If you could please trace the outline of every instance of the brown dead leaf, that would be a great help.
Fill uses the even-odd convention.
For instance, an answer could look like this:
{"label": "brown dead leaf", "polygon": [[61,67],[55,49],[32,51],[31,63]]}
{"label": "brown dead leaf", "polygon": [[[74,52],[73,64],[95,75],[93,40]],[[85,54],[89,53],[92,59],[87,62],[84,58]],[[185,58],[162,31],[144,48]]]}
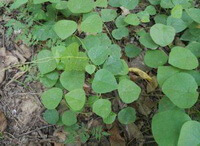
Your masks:
{"label": "brown dead leaf", "polygon": [[122,11],[122,15],[125,16],[129,14],[130,14],[130,12],[127,8],[123,7],[120,7]]}
{"label": "brown dead leaf", "polygon": [[0,132],[2,132],[6,129],[7,125],[7,121],[5,116],[3,112],[1,110],[0,113]]}
{"label": "brown dead leaf", "polygon": [[153,76],[151,82],[148,82],[147,87],[147,93],[149,93],[155,91],[155,90],[158,86],[158,83],[156,77],[157,76]]}
{"label": "brown dead leaf", "polygon": [[17,50],[12,50],[13,56],[15,56],[13,55],[17,56],[18,59],[19,57],[20,62],[25,63],[26,62],[26,58]]}
{"label": "brown dead leaf", "polygon": [[19,46],[15,45],[15,46],[23,56],[27,59],[29,59],[31,56],[31,48],[29,48],[25,45],[23,44]]}
{"label": "brown dead leaf", "polygon": [[7,66],[7,67],[12,64],[17,64],[18,63],[18,59],[14,56],[10,55],[7,55],[5,58],[5,66]]}
{"label": "brown dead leaf", "polygon": [[132,124],[128,124],[126,127],[127,132],[128,132],[130,140],[131,139],[133,138],[138,139],[143,139],[144,138],[142,133],[137,126],[133,123]]}
{"label": "brown dead leaf", "polygon": [[111,130],[109,131],[110,135],[109,139],[110,141],[111,146],[125,146],[125,142],[124,138],[121,137],[119,130],[116,124],[115,124]]}
{"label": "brown dead leaf", "polygon": [[140,142],[144,141],[144,137],[142,133],[138,127],[133,123],[131,124],[130,124],[126,126],[126,130],[128,134],[129,139],[132,140],[130,139],[135,139],[139,142],[137,143],[142,143]]}

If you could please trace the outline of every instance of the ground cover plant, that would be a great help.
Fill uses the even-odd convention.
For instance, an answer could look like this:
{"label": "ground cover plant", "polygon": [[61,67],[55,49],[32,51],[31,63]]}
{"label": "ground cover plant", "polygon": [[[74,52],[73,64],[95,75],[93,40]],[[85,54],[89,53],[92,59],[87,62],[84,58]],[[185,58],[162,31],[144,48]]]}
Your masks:
{"label": "ground cover plant", "polygon": [[[17,39],[23,40],[28,45],[32,46],[37,45],[41,48],[32,63],[37,64],[39,73],[39,80],[46,87],[44,92],[41,95],[41,102],[46,109],[43,114],[44,120],[49,123],[61,127],[68,133],[64,143],[75,143],[78,141],[85,143],[92,138],[101,139],[102,136],[113,136],[100,127],[97,127],[89,131],[82,120],[85,115],[88,118],[95,118],[99,117],[104,124],[109,125],[113,125],[117,123],[123,125],[128,125],[137,121],[140,117],[134,103],[138,101],[146,90],[150,93],[159,88],[162,96],[158,98],[158,107],[150,117],[151,129],[154,140],[159,145],[168,146],[200,146],[200,106],[199,97],[200,75],[199,68],[200,46],[200,9],[194,0],[92,0],[17,0],[9,6],[9,10],[14,11],[18,10],[20,17],[8,21],[6,25],[7,29],[7,36],[9,36],[15,31],[23,29]],[[133,66],[128,62],[143,55],[143,66],[148,67],[148,70]],[[118,108],[114,108],[116,105],[116,100]],[[6,3],[2,3],[2,8]]]}

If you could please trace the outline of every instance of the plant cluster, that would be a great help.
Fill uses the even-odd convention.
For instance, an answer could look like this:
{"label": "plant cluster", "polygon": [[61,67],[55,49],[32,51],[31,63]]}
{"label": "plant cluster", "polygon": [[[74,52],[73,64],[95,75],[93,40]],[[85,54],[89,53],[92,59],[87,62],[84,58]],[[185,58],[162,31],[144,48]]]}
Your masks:
{"label": "plant cluster", "polygon": [[[142,51],[141,47],[145,49],[144,63],[149,67],[157,70],[157,81],[165,96],[160,100],[158,113],[155,114],[152,120],[152,132],[156,142],[160,145],[185,146],[200,144],[200,123],[194,120],[187,114],[185,110],[191,108],[197,103],[199,94],[197,90],[200,83],[200,74],[198,69],[200,53],[200,9],[195,7],[193,0],[148,0],[148,6],[136,13],[134,9],[140,4],[140,0],[67,0],[17,0],[11,5],[11,9],[17,9],[26,3],[28,13],[32,14],[35,25],[31,28],[32,32],[38,41],[45,41],[50,40],[57,42],[49,49],[42,49],[37,56],[37,63],[41,76],[40,80],[48,89],[41,96],[41,100],[43,104],[47,109],[44,114],[44,119],[51,124],[65,125],[65,127],[71,127],[77,123],[77,117],[89,108],[92,112],[101,117],[105,124],[112,124],[116,119],[122,124],[129,124],[133,122],[137,119],[135,109],[128,105],[138,99],[141,93],[141,88],[128,77],[129,69],[126,61],[122,57],[123,52],[129,58],[137,57]],[[117,113],[112,110],[112,103],[107,94],[117,90],[120,100],[126,105]],[[128,37],[130,35],[134,35],[138,40],[141,46],[130,43],[125,45],[123,50],[116,42]],[[86,93],[84,87],[86,80],[88,84],[91,84],[92,91]],[[111,33],[106,24],[111,23],[115,26]],[[62,113],[58,112],[59,106],[65,106],[66,110]],[[128,13],[121,14],[117,11],[119,7],[123,10],[125,9]],[[140,26],[148,24],[152,27],[142,28]],[[134,29],[135,34],[132,34],[132,29]]]}

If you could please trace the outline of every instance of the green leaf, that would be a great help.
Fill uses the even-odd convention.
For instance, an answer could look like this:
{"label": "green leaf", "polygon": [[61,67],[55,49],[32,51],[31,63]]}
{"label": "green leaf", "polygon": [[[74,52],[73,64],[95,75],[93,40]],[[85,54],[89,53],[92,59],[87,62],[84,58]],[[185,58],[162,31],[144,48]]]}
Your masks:
{"label": "green leaf", "polygon": [[98,96],[91,96],[89,97],[87,102],[90,107],[92,107],[92,106],[94,103],[95,102],[101,97]]}
{"label": "green leaf", "polygon": [[198,60],[194,54],[189,50],[185,48],[179,47],[173,47],[169,55],[169,64],[170,64],[178,68],[187,70],[191,70],[197,68],[199,64],[198,61]]}
{"label": "green leaf", "polygon": [[171,13],[172,17],[177,18],[181,18],[182,17],[183,7],[180,5],[175,5],[175,6],[171,11]]}
{"label": "green leaf", "polygon": [[121,51],[121,47],[116,44],[113,44],[109,46],[110,51],[109,55],[112,56],[117,57],[115,58],[120,58],[122,55]]}
{"label": "green leaf", "polygon": [[101,17],[99,15],[93,14],[95,15],[88,16],[81,24],[81,30],[88,33],[92,33],[93,34],[102,32],[103,24]]}
{"label": "green leaf", "polygon": [[34,25],[33,28],[32,33],[35,38],[41,41],[44,41],[48,39],[53,39],[58,38],[58,37],[54,30],[53,31],[53,27],[55,23],[53,22],[46,22],[48,23],[43,23],[45,24],[41,26],[39,25]]}
{"label": "green leaf", "polygon": [[67,93],[65,96],[66,101],[70,107],[73,111],[79,111],[84,107],[86,100],[86,98],[85,93],[83,89],[76,89],[74,90],[73,90]]}
{"label": "green leaf", "polygon": [[141,53],[142,49],[138,47],[133,44],[127,44],[125,47],[125,52],[127,57],[132,58],[136,57]]}
{"label": "green leaf", "polygon": [[132,10],[138,5],[139,1],[140,0],[121,0],[119,1],[122,6],[130,10]]}
{"label": "green leaf", "polygon": [[98,34],[94,36],[95,35],[90,35],[86,36],[84,40],[83,41],[83,45],[84,49],[88,50],[87,51],[91,49],[92,48],[98,47],[101,46],[109,47],[111,45],[111,41],[107,35],[108,34],[103,33],[99,33],[101,34]]}
{"label": "green leaf", "polygon": [[162,90],[167,97],[177,106],[180,108],[189,108],[193,106],[197,101],[198,97],[198,92],[196,91],[198,87],[198,86],[194,78],[190,75],[186,73],[177,73],[169,78],[165,81],[162,87]]}
{"label": "green leaf", "polygon": [[169,78],[177,73],[181,72],[181,70],[177,68],[170,66],[160,66],[158,67],[157,76],[157,80],[161,88],[163,84],[168,78]]}
{"label": "green leaf", "polygon": [[148,0],[152,5],[156,5],[160,4],[160,1],[162,0]]}
{"label": "green leaf", "polygon": [[112,124],[115,120],[117,115],[113,112],[112,112],[107,116],[109,117],[104,118],[103,121],[105,124]]}
{"label": "green leaf", "polygon": [[151,27],[150,32],[150,34],[154,42],[159,45],[163,47],[168,45],[173,42],[175,35],[175,29],[173,27],[164,25],[162,24],[155,24],[155,25]]}
{"label": "green leaf", "polygon": [[102,9],[101,11],[101,15],[103,22],[107,22],[112,21],[117,17],[117,13],[116,10],[110,9]]}
{"label": "green leaf", "polygon": [[123,37],[127,37],[129,35],[129,31],[128,28],[124,27],[119,27],[121,28],[115,29],[112,31],[112,36],[117,40],[119,40],[123,38]]}
{"label": "green leaf", "polygon": [[192,77],[193,75],[193,77],[198,85],[199,87],[200,85],[200,74],[199,70],[191,70],[187,71],[183,71],[186,73],[190,74]]}
{"label": "green leaf", "polygon": [[157,49],[158,47],[158,46],[152,39],[150,35],[151,34],[144,32],[146,33],[142,35],[139,40],[141,44],[145,46],[147,48],[153,49]]}
{"label": "green leaf", "polygon": [[55,59],[54,59],[52,54],[51,51],[47,50],[42,50],[42,52],[41,50],[37,56],[37,62],[38,68],[41,74],[45,74],[53,71],[54,69],[55,71],[56,65],[57,67],[56,63]]}
{"label": "green leaf", "polygon": [[122,63],[121,59],[113,56],[110,56],[104,64],[103,67],[103,69],[105,69],[109,71],[114,75],[118,75],[119,73],[123,71],[124,67],[123,63]]}
{"label": "green leaf", "polygon": [[68,7],[71,12],[76,14],[79,13],[87,13],[91,11],[92,11],[92,8],[93,10],[95,4],[93,0],[69,0],[68,3]]}
{"label": "green leaf", "polygon": [[102,7],[106,8],[108,5],[108,1],[106,0],[96,0],[95,4],[97,8],[98,7]]}
{"label": "green leaf", "polygon": [[188,26],[193,23],[193,19],[190,17],[186,11],[183,11],[182,18],[181,18],[186,24]]}
{"label": "green leaf", "polygon": [[178,142],[178,146],[198,146],[200,143],[200,123],[196,121],[188,121],[184,123],[181,129],[181,130]]}
{"label": "green leaf", "polygon": [[49,1],[51,0],[33,0],[33,4],[41,4]]}
{"label": "green leaf", "polygon": [[111,102],[107,99],[99,99],[95,102],[94,103],[92,107],[92,111],[99,116],[103,118],[103,119],[108,117],[111,112]]}
{"label": "green leaf", "polygon": [[136,14],[129,14],[125,17],[124,21],[128,24],[135,26],[136,26],[140,24],[140,21]]}
{"label": "green leaf", "polygon": [[200,23],[200,9],[194,8],[189,8],[191,9],[186,9],[186,11],[188,14],[195,22]]}
{"label": "green leaf", "polygon": [[183,124],[188,121],[191,120],[189,116],[182,111],[178,110],[166,110],[168,111],[161,112],[155,115],[154,116],[152,120],[152,130],[153,136],[158,145],[165,146],[177,146],[177,144],[179,136],[180,131]]}
{"label": "green leaf", "polygon": [[1,8],[5,5],[4,2],[0,2],[0,8]]}
{"label": "green leaf", "polygon": [[94,73],[96,69],[96,66],[92,65],[87,65],[85,68],[86,72],[90,74],[90,75]]}
{"label": "green leaf", "polygon": [[67,3],[68,5],[67,1],[61,1],[57,3],[56,4],[55,8],[59,10],[63,10],[68,8],[68,7]]}
{"label": "green leaf", "polygon": [[122,75],[127,75],[129,71],[129,69],[128,65],[125,60],[121,59],[121,60],[123,67],[122,69],[124,70],[121,70],[121,71],[118,75],[124,76]]}
{"label": "green leaf", "polygon": [[109,53],[109,49],[107,47],[103,46],[97,46],[93,48],[92,48],[88,51],[88,55],[91,60],[95,65],[99,65],[103,64],[108,57]]}
{"label": "green leaf", "polygon": [[44,120],[50,124],[54,124],[53,125],[57,123],[59,119],[59,114],[57,110],[53,109],[54,110],[46,110],[43,114],[43,116]]}
{"label": "green leaf", "polygon": [[161,0],[160,5],[161,7],[166,9],[169,8],[173,8],[174,7],[174,3],[173,5],[172,0]]}
{"label": "green leaf", "polygon": [[149,13],[149,15],[155,15],[156,14],[156,10],[154,6],[150,5],[146,7],[145,10],[145,11]]}
{"label": "green leaf", "polygon": [[77,120],[77,117],[75,112],[68,110],[69,111],[65,111],[62,115],[62,120],[63,124],[65,124],[67,126],[71,126],[75,124],[76,124]]}
{"label": "green leaf", "polygon": [[54,26],[54,30],[59,37],[64,40],[65,39],[72,35],[76,30],[77,29],[77,25],[76,22],[69,20],[61,20],[57,22]]}
{"label": "green leaf", "polygon": [[58,64],[63,56],[64,58],[64,54],[67,48],[64,46],[54,46],[56,47],[52,47],[51,50],[53,55],[56,59],[56,61]]}
{"label": "green leaf", "polygon": [[199,50],[200,46],[200,42],[190,42],[188,46],[185,47],[190,50],[196,57],[200,58],[200,51]]}
{"label": "green leaf", "polygon": [[63,87],[69,91],[71,91],[75,89],[78,89],[83,88],[84,83],[85,79],[85,75],[84,72],[76,71],[66,71],[62,73],[60,77],[60,81]]}
{"label": "green leaf", "polygon": [[109,5],[113,7],[120,7],[121,6],[120,1],[121,0],[109,0]]}
{"label": "green leaf", "polygon": [[157,24],[158,23],[166,25],[167,24],[167,20],[168,16],[164,14],[157,14],[154,18],[155,23]]}
{"label": "green leaf", "polygon": [[187,8],[193,6],[191,5],[192,1],[188,0],[172,0],[172,2],[176,7],[176,5],[180,5],[184,8]]}
{"label": "green leaf", "polygon": [[44,86],[49,88],[54,86],[57,82],[59,77],[59,73],[57,72],[52,72],[47,74],[46,74],[40,78],[40,81]]}
{"label": "green leaf", "polygon": [[184,110],[179,108],[171,102],[169,98],[165,96],[163,97],[162,98],[159,102],[159,112],[162,112],[170,110],[180,110],[184,111]]}
{"label": "green leaf", "polygon": [[89,60],[87,56],[84,52],[79,52],[79,44],[75,43],[73,43],[69,45],[66,50],[63,54],[63,58],[62,56],[61,61],[65,66],[65,71],[70,71],[74,70],[79,71],[85,71],[85,68],[88,63],[88,59]]}
{"label": "green leaf", "polygon": [[10,7],[10,9],[16,9],[25,4],[29,1],[27,0],[16,0]]}
{"label": "green leaf", "polygon": [[148,12],[146,11],[139,11],[141,12],[137,13],[138,18],[139,17],[141,22],[145,23],[150,22],[150,16]]}
{"label": "green leaf", "polygon": [[118,113],[118,119],[120,123],[125,124],[129,124],[133,123],[136,119],[136,112],[134,108],[131,107],[127,107],[123,109]]}
{"label": "green leaf", "polygon": [[176,34],[177,33],[181,32],[187,28],[187,24],[181,19],[177,18],[172,18],[174,17],[170,16],[167,18],[167,25],[171,26],[176,30]]}
{"label": "green leaf", "polygon": [[141,88],[138,85],[133,82],[129,80],[123,79],[125,80],[122,80],[119,82],[118,89],[119,96],[120,98],[123,102],[128,104],[133,102],[137,100],[138,99],[141,92]]}
{"label": "green leaf", "polygon": [[92,83],[92,89],[97,93],[105,93],[110,92],[117,89],[117,83],[115,78],[113,74],[110,72],[104,69],[100,69],[102,70],[97,71],[95,75],[94,79]]}
{"label": "green leaf", "polygon": [[115,23],[118,28],[127,26],[129,24],[124,21],[125,17],[125,16],[120,15],[119,18],[118,16],[115,22]]}
{"label": "green leaf", "polygon": [[61,89],[59,88],[52,88],[48,90],[43,93],[42,93],[41,97],[43,105],[48,109],[55,109],[59,104],[62,99],[63,93]]}
{"label": "green leaf", "polygon": [[148,66],[152,68],[158,68],[158,67],[163,65],[167,63],[168,58],[167,54],[163,51],[159,50],[147,50],[145,55],[144,58],[144,63]]}

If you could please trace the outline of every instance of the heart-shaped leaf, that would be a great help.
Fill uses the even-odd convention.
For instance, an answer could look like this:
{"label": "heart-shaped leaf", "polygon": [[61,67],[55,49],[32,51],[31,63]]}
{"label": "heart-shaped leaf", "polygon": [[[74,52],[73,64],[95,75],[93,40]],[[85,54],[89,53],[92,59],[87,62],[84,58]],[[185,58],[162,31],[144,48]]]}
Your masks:
{"label": "heart-shaped leaf", "polygon": [[103,118],[107,118],[111,112],[111,102],[109,100],[105,99],[99,99],[95,102],[94,103],[92,107],[93,112],[99,116]]}
{"label": "heart-shaped leaf", "polygon": [[63,124],[65,124],[67,126],[71,126],[75,124],[76,124],[77,120],[77,117],[75,112],[68,110],[70,111],[65,111],[62,115],[62,120]]}
{"label": "heart-shaped leaf", "polygon": [[129,107],[122,109],[118,114],[118,119],[120,123],[124,124],[128,124],[133,123],[136,119],[136,113],[135,109],[131,107]]}
{"label": "heart-shaped leaf", "polygon": [[78,89],[83,88],[85,77],[85,76],[84,72],[76,71],[66,71],[62,73],[60,77],[60,81],[63,87],[69,91],[71,91],[75,89]]}
{"label": "heart-shaped leaf", "polygon": [[68,6],[69,10],[73,13],[87,13],[91,11],[94,7],[94,1],[92,0],[69,0],[68,2]]}
{"label": "heart-shaped leaf", "polygon": [[181,108],[189,108],[193,106],[197,101],[198,97],[198,92],[196,91],[198,87],[198,86],[194,78],[190,75],[186,73],[176,73],[176,74],[167,79],[164,83],[162,87],[162,89],[166,96],[169,97],[172,102],[177,106]]}
{"label": "heart-shaped leaf", "polygon": [[155,24],[155,25],[151,27],[150,32],[150,34],[154,42],[159,45],[163,47],[169,45],[174,40],[175,34],[175,29],[173,27],[161,24]]}
{"label": "heart-shaped leaf", "polygon": [[61,20],[57,22],[54,26],[54,30],[59,37],[64,40],[65,39],[72,35],[76,30],[77,29],[77,25],[76,22],[69,20]]}
{"label": "heart-shaped leaf", "polygon": [[73,111],[79,111],[84,107],[86,100],[86,98],[85,93],[83,89],[76,89],[74,90],[73,90],[66,94],[65,97],[66,101],[70,107]]}
{"label": "heart-shaped leaf", "polygon": [[63,93],[61,89],[59,88],[52,88],[48,90],[43,93],[41,97],[43,105],[48,109],[55,109],[59,104],[62,99]]}
{"label": "heart-shaped leaf", "polygon": [[173,47],[169,55],[169,64],[170,64],[178,68],[187,70],[191,70],[197,68],[199,64],[198,60],[194,54],[188,49],[180,47]]}
{"label": "heart-shaped leaf", "polygon": [[51,52],[52,51],[46,50],[42,50],[42,52],[41,50],[37,56],[37,63],[39,70],[41,73],[41,74],[45,74],[53,71],[54,69],[55,71],[56,65],[57,67],[56,61],[53,56]]}
{"label": "heart-shaped leaf", "polygon": [[110,72],[104,69],[100,69],[102,70],[97,71],[95,75],[94,79],[92,83],[92,89],[97,93],[105,93],[110,92],[116,89],[117,89],[117,83],[115,78],[113,74]]}
{"label": "heart-shaped leaf", "polygon": [[131,103],[139,98],[139,96],[141,91],[140,87],[133,82],[129,80],[123,79],[125,80],[121,80],[119,83],[118,88],[119,95],[121,99],[124,103]]}

